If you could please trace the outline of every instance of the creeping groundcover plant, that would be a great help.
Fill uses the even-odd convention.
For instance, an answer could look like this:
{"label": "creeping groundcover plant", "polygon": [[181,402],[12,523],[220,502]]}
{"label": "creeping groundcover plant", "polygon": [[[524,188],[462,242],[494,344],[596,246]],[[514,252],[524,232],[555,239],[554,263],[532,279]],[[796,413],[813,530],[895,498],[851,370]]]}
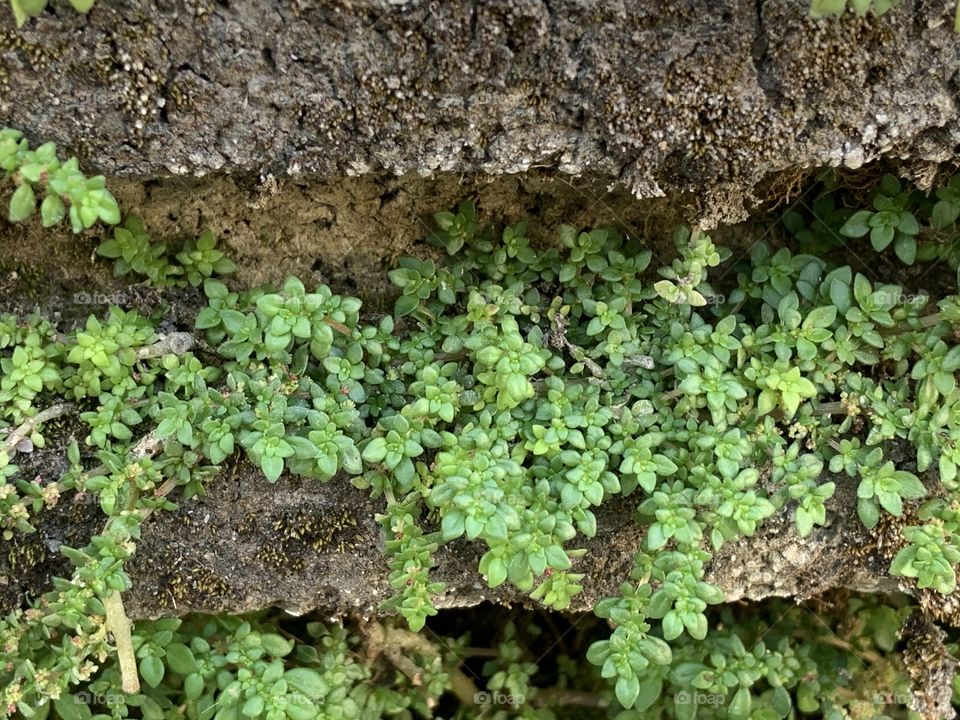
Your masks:
{"label": "creeping groundcover plant", "polygon": [[[17,131],[0,130],[0,165],[8,177],[10,221],[100,229],[99,252],[120,275],[187,293],[200,286],[207,301],[192,327],[161,333],[162,307],[151,317],[117,305],[72,324],[34,314],[0,317],[0,525],[9,548],[73,498],[93,499],[103,518],[83,546],[59,548],[74,568],[0,620],[0,717],[53,718],[463,718],[824,718],[949,717],[956,648],[946,596],[954,597],[960,542],[957,465],[960,461],[960,302],[955,294],[934,298],[871,277],[842,259],[881,252],[891,267],[942,260],[935,272],[956,265],[957,182],[924,194],[888,178],[867,196],[821,180],[816,216],[791,213],[779,233],[783,247],[757,242],[740,258],[696,230],[678,230],[672,257],[654,259],[642,241],[605,229],[558,228],[553,239],[532,244],[525,225],[482,225],[471,203],[436,216],[436,229],[417,257],[404,258],[388,274],[398,293],[392,313],[366,313],[359,300],[291,277],[274,287],[238,288],[226,276],[235,268],[210,233],[175,247],[153,242],[137,217],[123,218],[102,178],[85,176],[51,144],[32,149]],[[241,453],[272,483],[286,473],[365,488],[379,501],[392,591],[376,620],[293,619],[268,610],[246,616],[191,616],[130,623],[122,599],[132,584],[126,570],[145,522],[217,482],[220,464]],[[817,613],[785,603],[730,604],[706,574],[715,553],[757,534],[768,521],[813,543],[830,521],[857,524],[874,545],[862,551],[901,593],[831,597]],[[445,589],[430,573],[439,546],[457,541],[481,547],[478,574],[490,588],[509,583],[542,607],[564,612],[596,562],[584,550],[611,499],[633,506],[643,539],[619,591],[548,643],[536,618],[517,610],[487,639],[436,616],[433,598]],[[43,482],[30,474],[31,452],[49,437],[65,442],[63,476]],[[64,416],[76,416],[84,432],[66,441],[49,428]]]}

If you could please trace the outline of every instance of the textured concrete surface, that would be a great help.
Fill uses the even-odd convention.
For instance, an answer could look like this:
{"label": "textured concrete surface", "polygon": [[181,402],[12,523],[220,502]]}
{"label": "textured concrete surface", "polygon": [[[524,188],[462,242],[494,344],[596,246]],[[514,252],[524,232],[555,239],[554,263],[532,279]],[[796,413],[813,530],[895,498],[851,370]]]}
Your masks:
{"label": "textured concrete surface", "polygon": [[809,19],[806,0],[605,0],[598,2],[523,0],[466,1],[341,0],[337,2],[189,1],[132,2],[99,2],[88,16],[76,15],[63,3],[17,32],[10,13],[0,13],[0,124],[23,128],[35,139],[55,139],[107,175],[201,175],[212,172],[339,176],[353,174],[518,173],[537,168],[602,176],[646,197],[682,190],[728,195],[731,185],[743,192],[769,172],[834,164],[855,167],[882,156],[940,161],[952,158],[960,137],[956,106],[960,46],[951,30],[952,0],[906,0],[884,17]]}

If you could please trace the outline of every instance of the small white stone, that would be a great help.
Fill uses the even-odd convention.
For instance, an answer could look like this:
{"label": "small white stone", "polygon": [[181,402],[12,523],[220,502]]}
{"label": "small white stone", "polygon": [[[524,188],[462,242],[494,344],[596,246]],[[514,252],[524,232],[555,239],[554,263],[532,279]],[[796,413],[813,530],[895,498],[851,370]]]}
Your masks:
{"label": "small white stone", "polygon": [[848,148],[844,154],[843,161],[844,166],[850,169],[856,169],[861,167],[864,163],[864,153],[862,147],[858,145],[851,148],[848,144]]}

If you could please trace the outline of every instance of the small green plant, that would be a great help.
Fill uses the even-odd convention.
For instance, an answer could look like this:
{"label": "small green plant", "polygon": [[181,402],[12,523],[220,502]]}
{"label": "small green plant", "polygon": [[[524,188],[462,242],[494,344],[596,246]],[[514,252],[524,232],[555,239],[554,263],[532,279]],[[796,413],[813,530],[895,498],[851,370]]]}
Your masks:
{"label": "small green plant", "polygon": [[794,210],[785,214],[784,223],[788,230],[812,252],[823,254],[843,248],[857,252],[857,246],[850,241],[868,238],[875,252],[885,252],[892,246],[895,255],[908,266],[920,261],[942,260],[955,271],[960,271],[960,252],[958,248],[956,219],[960,209],[959,180],[955,176],[945,186],[928,193],[912,190],[892,175],[885,175],[878,186],[871,191],[866,202],[862,193],[848,193],[836,187],[836,177],[825,171],[820,177],[822,184],[821,194],[812,202],[809,214]]}
{"label": "small green plant", "polygon": [[914,215],[906,209],[910,194],[902,190],[901,182],[889,174],[883,178],[880,192],[874,196],[873,203],[874,211],[866,210],[857,211],[842,225],[839,231],[842,235],[853,238],[859,238],[868,234],[874,250],[880,252],[892,243],[897,257],[908,265],[912,265],[916,259],[917,249],[916,237],[921,229]]}
{"label": "small green plant", "polygon": [[[710,238],[698,231],[691,236],[686,230],[680,230],[675,239],[682,258],[674,261],[670,268],[661,268],[660,274],[667,278],[654,284],[654,289],[658,295],[671,303],[699,307],[707,305],[705,294],[698,289],[705,283],[707,268],[717,266],[730,253],[726,251],[722,254],[714,248]],[[708,296],[714,295],[708,286],[704,286]]]}
{"label": "small green plant", "polygon": [[436,533],[426,535],[409,512],[414,507],[391,503],[386,514],[380,520],[387,534],[386,549],[391,558],[390,586],[397,594],[383,605],[383,611],[392,611],[402,614],[407,621],[411,630],[418,631],[422,629],[427,618],[438,614],[431,598],[444,591],[445,584],[429,580],[429,571],[433,565],[433,555],[439,547],[439,538]]}
{"label": "small green plant", "polygon": [[918,589],[931,588],[945,595],[953,592],[956,587],[956,567],[960,559],[960,539],[958,535],[957,512],[954,508],[946,507],[942,500],[934,500],[921,509],[918,514],[921,520],[938,520],[921,526],[909,526],[902,531],[908,544],[898,552],[891,565],[892,574],[916,579]]}
{"label": "small green plant", "polygon": [[142,276],[155,285],[170,284],[183,273],[183,269],[169,263],[166,257],[167,249],[165,244],[152,242],[139,218],[133,215],[127,217],[123,227],[115,227],[112,239],[106,239],[97,247],[97,254],[114,260],[114,276],[122,277],[132,273]]}
{"label": "small green plant", "polygon": [[121,220],[120,211],[115,198],[106,188],[104,176],[87,177],[79,171],[77,158],[73,158],[61,163],[56,154],[56,145],[48,142],[32,150],[20,131],[4,128],[0,132],[0,165],[16,186],[10,202],[8,218],[12,223],[28,219],[36,210],[38,195],[42,198],[40,213],[43,227],[52,227],[68,216],[74,233],[90,228],[98,220],[110,225],[118,224]]}
{"label": "small green plant", "polygon": [[101,392],[112,392],[120,396],[135,389],[137,382],[133,377],[133,368],[138,359],[136,349],[150,344],[156,337],[153,329],[146,320],[133,311],[125,312],[116,307],[111,307],[107,321],[103,322],[93,316],[88,317],[84,330],[77,332],[76,342],[66,354],[68,376],[64,379],[64,386],[73,397],[79,399],[90,395],[99,396]]}
{"label": "small green plant", "polygon": [[215,238],[212,232],[208,230],[201,235],[196,241],[188,241],[181,252],[176,256],[190,284],[196,287],[215,273],[221,275],[232,273],[236,268],[233,262],[224,256],[222,252],[215,249]]}

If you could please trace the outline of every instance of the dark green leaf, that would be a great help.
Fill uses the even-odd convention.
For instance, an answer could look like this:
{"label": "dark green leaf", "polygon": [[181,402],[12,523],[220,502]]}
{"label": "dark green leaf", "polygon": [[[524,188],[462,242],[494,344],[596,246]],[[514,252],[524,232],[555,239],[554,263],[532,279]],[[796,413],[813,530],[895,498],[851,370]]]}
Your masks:
{"label": "dark green leaf", "polygon": [[839,233],[847,237],[857,238],[865,236],[870,230],[869,221],[874,214],[870,211],[863,210],[855,213],[841,226]]}
{"label": "dark green leaf", "polygon": [[165,669],[163,661],[159,658],[153,655],[147,655],[140,659],[139,667],[140,675],[147,684],[151,687],[157,687],[163,680]]}

